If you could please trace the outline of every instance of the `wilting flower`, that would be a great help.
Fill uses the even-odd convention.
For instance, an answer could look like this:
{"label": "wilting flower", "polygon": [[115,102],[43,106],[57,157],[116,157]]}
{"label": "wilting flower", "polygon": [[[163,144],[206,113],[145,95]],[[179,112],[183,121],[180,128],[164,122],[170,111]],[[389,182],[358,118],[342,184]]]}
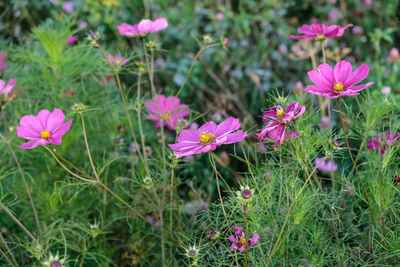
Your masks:
{"label": "wilting flower", "polygon": [[[291,102],[285,111],[283,109],[281,106],[275,106],[264,112],[263,116],[263,120],[266,125],[261,132],[256,134],[260,142],[266,139],[276,142],[279,147],[285,139],[287,140],[286,128],[286,124],[292,120],[302,115],[305,111],[305,106],[301,106],[299,102]],[[296,132],[288,132],[290,138],[296,138],[299,134]]]}
{"label": "wilting flower", "polygon": [[69,45],[74,43],[80,38],[76,35],[71,35],[73,36],[69,36],[67,40],[67,45]]}
{"label": "wilting flower", "polygon": [[132,25],[125,23],[119,24],[118,28],[120,35],[132,37],[142,37],[147,35],[148,34],[157,32],[165,29],[168,27],[168,23],[166,19],[162,17],[159,17],[153,21],[149,19],[145,19],[141,20],[138,24]]}
{"label": "wilting flower", "polygon": [[386,86],[381,89],[381,94],[386,95],[390,93],[391,92],[391,88],[388,86]]}
{"label": "wilting flower", "polygon": [[248,242],[246,242],[246,238],[243,231],[240,227],[236,226],[232,227],[233,231],[234,229],[235,235],[228,236],[230,237],[227,239],[233,243],[230,248],[230,251],[234,251],[237,250],[242,251],[246,249],[246,243],[248,243],[248,247],[252,247],[257,243],[260,238],[259,234],[253,233],[253,237],[248,239]]}
{"label": "wilting flower", "polygon": [[321,95],[330,98],[337,98],[341,96],[352,96],[359,95],[358,92],[375,83],[369,81],[367,84],[355,85],[368,77],[369,69],[366,64],[363,64],[352,72],[352,67],[351,63],[344,60],[342,60],[335,65],[334,70],[329,64],[322,64],[317,67],[317,70],[312,70],[308,72],[308,76],[315,85],[307,85],[305,91],[312,94]]}
{"label": "wilting flower", "polygon": [[128,64],[128,60],[125,58],[119,55],[111,56],[113,55],[106,55],[107,60],[109,61],[111,65],[115,67],[120,66],[122,66]]}
{"label": "wilting flower", "polygon": [[6,82],[0,79],[0,95],[3,99],[7,99],[9,95],[12,91],[16,82],[16,80],[14,79],[10,79],[8,83],[6,85]]}
{"label": "wilting flower", "polygon": [[163,126],[167,126],[172,130],[174,130],[178,124],[179,120],[183,118],[189,114],[189,107],[186,105],[180,103],[180,99],[174,96],[171,96],[167,98],[163,95],[157,95],[157,100],[149,100],[144,103],[147,109],[153,113],[145,117],[148,119],[153,120],[157,122],[154,127],[156,128],[160,127],[161,119],[163,122]]}
{"label": "wilting flower", "polygon": [[314,39],[317,41],[323,41],[327,39],[328,38],[333,38],[337,36],[339,37],[343,35],[345,29],[349,27],[353,26],[353,24],[349,24],[344,27],[343,27],[336,25],[327,26],[323,24],[319,24],[315,23],[311,25],[304,25],[298,28],[297,30],[300,34],[304,34],[299,36],[291,35],[288,37],[291,39]]}
{"label": "wilting flower", "polygon": [[40,145],[46,145],[51,143],[59,146],[62,142],[62,137],[69,129],[72,123],[72,119],[64,123],[65,117],[64,113],[60,109],[56,108],[52,112],[45,110],[40,111],[37,116],[29,115],[24,115],[20,120],[20,126],[16,126],[17,132],[17,136],[31,141],[23,144],[19,146],[19,148],[26,149],[31,149],[36,147]]}
{"label": "wilting flower", "polygon": [[0,72],[2,72],[5,68],[7,64],[5,61],[7,58],[7,53],[3,51],[0,51]]}
{"label": "wilting flower", "polygon": [[71,1],[67,1],[62,4],[62,8],[66,13],[70,14],[74,11],[73,4]]}
{"label": "wilting flower", "polygon": [[396,48],[392,48],[389,53],[389,57],[388,58],[389,62],[394,63],[400,60],[400,54],[398,49]]}
{"label": "wilting flower", "polygon": [[332,160],[333,161],[327,161],[323,158],[315,158],[314,162],[317,168],[318,169],[325,172],[332,172],[336,171],[338,167],[336,163]]}
{"label": "wilting flower", "polygon": [[382,135],[378,135],[374,136],[372,140],[368,140],[367,143],[367,149],[381,150],[380,151],[380,153],[383,157],[383,155],[387,154],[388,148],[390,145],[395,144],[396,140],[400,137],[399,133],[393,134],[389,129],[384,136]]}
{"label": "wilting flower", "polygon": [[177,144],[169,144],[170,148],[175,151],[175,155],[177,158],[190,155],[203,153],[211,151],[224,144],[230,144],[242,141],[247,135],[247,133],[242,131],[236,131],[241,127],[238,119],[231,117],[218,124],[218,125],[212,121],[210,121],[204,124],[197,130],[191,129],[182,130],[177,140]]}

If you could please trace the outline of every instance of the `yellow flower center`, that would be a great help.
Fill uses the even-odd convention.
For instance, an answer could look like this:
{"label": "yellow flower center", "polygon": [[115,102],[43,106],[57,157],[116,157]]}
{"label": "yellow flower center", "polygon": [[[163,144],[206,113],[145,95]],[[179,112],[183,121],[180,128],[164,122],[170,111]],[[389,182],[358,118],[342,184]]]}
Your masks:
{"label": "yellow flower center", "polygon": [[202,134],[201,132],[200,139],[200,144],[206,146],[204,145],[208,145],[212,143],[215,139],[216,138],[215,135],[211,134],[212,133],[203,132]]}
{"label": "yellow flower center", "polygon": [[338,82],[340,83],[335,83],[333,87],[334,91],[337,92],[343,91],[344,86],[342,82]]}
{"label": "yellow flower center", "polygon": [[241,246],[245,244],[246,244],[246,239],[243,237],[242,236],[239,240],[238,244]]}
{"label": "yellow flower center", "polygon": [[47,139],[50,138],[51,135],[50,134],[48,130],[45,130],[40,133],[40,137],[43,139]]}
{"label": "yellow flower center", "polygon": [[166,113],[167,114],[163,114],[162,117],[164,121],[171,119],[170,118],[170,114]]}
{"label": "yellow flower center", "polygon": [[285,115],[286,113],[282,110],[277,110],[276,115],[278,121],[281,121]]}
{"label": "yellow flower center", "polygon": [[316,37],[315,38],[316,41],[320,41],[321,42],[326,40],[327,39],[325,35],[321,34],[320,34]]}

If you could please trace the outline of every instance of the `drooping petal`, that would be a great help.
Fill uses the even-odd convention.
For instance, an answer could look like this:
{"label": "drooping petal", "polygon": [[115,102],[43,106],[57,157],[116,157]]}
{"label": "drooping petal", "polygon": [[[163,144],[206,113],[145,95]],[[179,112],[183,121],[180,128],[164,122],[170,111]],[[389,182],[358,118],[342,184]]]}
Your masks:
{"label": "drooping petal", "polygon": [[249,238],[249,247],[251,247],[255,245],[256,243],[257,245],[257,243],[260,238],[260,236],[258,234],[254,233],[253,232],[253,237],[251,238]]}
{"label": "drooping petal", "polygon": [[231,250],[232,252],[238,249],[237,245],[234,243],[233,243],[230,248],[230,252]]}
{"label": "drooping petal", "polygon": [[228,238],[229,241],[232,242],[237,243],[238,241],[238,240],[234,235],[230,235]]}
{"label": "drooping petal", "polygon": [[245,250],[246,248],[246,244],[242,244],[244,245],[240,246],[238,250],[240,251],[240,252]]}
{"label": "drooping petal", "polygon": [[32,149],[38,146],[42,146],[47,144],[48,143],[47,140],[43,139],[40,139],[36,140],[29,142],[23,144],[18,146],[19,148],[24,149]]}
{"label": "drooping petal", "polygon": [[374,82],[369,82],[366,84],[361,84],[356,86],[350,87],[349,91],[350,90],[354,92],[357,92],[362,90],[374,84]]}

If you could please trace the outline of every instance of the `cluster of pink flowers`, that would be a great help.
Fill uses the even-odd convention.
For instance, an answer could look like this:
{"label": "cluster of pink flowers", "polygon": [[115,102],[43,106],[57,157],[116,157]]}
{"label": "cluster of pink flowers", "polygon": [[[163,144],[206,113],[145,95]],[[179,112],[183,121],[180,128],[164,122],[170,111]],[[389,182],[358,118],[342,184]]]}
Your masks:
{"label": "cluster of pink flowers", "polygon": [[[234,250],[243,251],[248,247],[252,247],[257,243],[260,238],[259,234],[253,233],[253,238],[248,238],[248,242],[247,243],[246,238],[242,229],[243,228],[237,227],[239,226],[235,226],[232,228],[235,234],[236,235],[230,235],[228,239],[232,244],[230,248],[230,251],[236,251]],[[247,245],[245,244],[248,243]]]}
{"label": "cluster of pink flowers", "polygon": [[299,135],[297,131],[286,131],[287,124],[304,113],[306,108],[298,102],[294,102],[289,104],[285,111],[281,106],[275,106],[264,112],[263,116],[263,120],[266,125],[261,132],[256,134],[258,137],[259,141],[269,140],[275,142],[278,147],[286,140],[290,140],[288,138],[296,139]]}

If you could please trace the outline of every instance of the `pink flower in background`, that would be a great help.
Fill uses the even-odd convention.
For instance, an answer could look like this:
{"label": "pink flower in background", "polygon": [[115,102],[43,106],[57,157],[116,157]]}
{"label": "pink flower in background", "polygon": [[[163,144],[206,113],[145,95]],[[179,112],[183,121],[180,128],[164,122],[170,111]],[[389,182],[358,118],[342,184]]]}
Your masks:
{"label": "pink flower in background", "polygon": [[73,4],[71,1],[67,1],[62,4],[62,8],[66,13],[70,14],[74,11]]}
{"label": "pink flower in background", "polygon": [[219,20],[223,20],[224,18],[224,14],[222,12],[218,12],[217,14],[216,12],[216,19]]}
{"label": "pink flower in background", "polygon": [[280,44],[278,47],[278,53],[282,55],[288,54],[287,53],[287,46],[284,44]]}
{"label": "pink flower in background", "polygon": [[388,59],[391,63],[394,63],[400,60],[400,54],[398,49],[396,48],[392,48],[390,51]]}
{"label": "pink flower in background", "polygon": [[204,124],[197,130],[190,129],[182,130],[177,140],[177,143],[169,145],[171,149],[175,151],[175,155],[177,158],[190,155],[203,153],[215,150],[218,146],[240,142],[247,136],[247,133],[242,131],[236,131],[241,127],[238,119],[231,117],[218,124],[218,125],[212,121],[210,121]]}
{"label": "pink flower in background", "polygon": [[50,2],[54,5],[58,5],[58,0],[50,0]]}
{"label": "pink flower in background", "polygon": [[372,0],[363,0],[363,3],[364,7],[368,9],[371,5],[372,4]]}
{"label": "pink flower in background", "polygon": [[321,129],[325,129],[329,128],[330,124],[330,120],[328,116],[324,116],[321,118],[321,122],[319,124],[319,128]]}
{"label": "pink flower in background", "polygon": [[392,89],[388,86],[386,86],[381,89],[381,94],[385,95],[390,94],[391,90]]}
{"label": "pink flower in background", "polygon": [[6,85],[6,82],[0,79],[0,94],[4,100],[4,98],[8,98],[9,95],[12,91],[16,82],[16,80],[14,79],[10,79],[8,83]]}
{"label": "pink flower in background", "polygon": [[7,58],[7,53],[4,51],[0,51],[0,72],[2,72],[5,68],[7,64],[5,61]]}
{"label": "pink flower in background", "polygon": [[[259,141],[262,141],[266,139],[276,142],[279,147],[287,137],[286,130],[286,124],[292,120],[302,115],[305,111],[305,106],[301,106],[299,102],[291,102],[285,111],[281,106],[275,106],[264,112],[263,117],[263,122],[267,123],[260,133],[255,134],[258,136]],[[292,138],[296,138],[299,134],[296,132],[292,132],[288,134]]]}
{"label": "pink flower in background", "polygon": [[328,16],[328,21],[332,21],[331,22],[338,20],[338,19],[341,14],[339,9],[335,7],[334,7],[329,11]]}
{"label": "pink flower in background", "polygon": [[118,66],[122,66],[128,64],[129,61],[125,58],[119,55],[111,56],[113,55],[106,55],[107,60],[109,61],[111,65],[115,67]]}
{"label": "pink flower in background", "polygon": [[336,163],[333,161],[327,161],[323,158],[315,158],[314,162],[317,168],[318,169],[325,172],[334,172],[336,171],[338,167]]}
{"label": "pink flower in background", "polygon": [[163,120],[163,126],[167,126],[172,130],[174,130],[178,124],[179,120],[182,119],[189,114],[189,107],[186,105],[180,103],[180,99],[174,96],[171,96],[167,98],[163,95],[157,95],[157,100],[149,100],[144,103],[146,107],[152,114],[146,116],[147,119],[153,120],[157,122],[154,127],[156,128],[160,127],[161,120]]}
{"label": "pink flower in background", "polygon": [[69,36],[67,40],[67,45],[69,45],[74,43],[80,38],[76,35],[71,35],[73,36]]}
{"label": "pink flower in background", "polygon": [[353,24],[349,24],[344,27],[339,26],[335,25],[327,26],[323,24],[319,24],[315,23],[316,24],[308,25],[304,25],[300,27],[297,29],[299,33],[304,35],[297,36],[293,35],[288,36],[291,39],[314,39],[318,41],[323,41],[327,39],[328,38],[333,38],[337,36],[339,37],[343,35],[345,29],[349,27],[353,26]]}
{"label": "pink flower in background", "polygon": [[157,32],[165,29],[168,27],[168,23],[166,19],[162,17],[159,17],[153,21],[149,19],[145,19],[141,20],[138,24],[132,25],[125,23],[119,24],[118,28],[120,35],[132,37],[135,37],[140,36],[138,37],[144,36],[148,34]]}
{"label": "pink flower in background", "polygon": [[358,92],[375,83],[369,81],[367,84],[355,85],[368,77],[369,69],[366,64],[363,64],[353,72],[351,63],[344,60],[342,60],[333,68],[327,64],[322,64],[318,66],[317,70],[312,70],[308,72],[308,76],[315,85],[307,85],[305,91],[312,94],[321,95],[330,98],[337,98],[341,96],[352,96],[359,95]]}
{"label": "pink flower in background", "polygon": [[382,135],[378,135],[374,136],[372,140],[368,140],[367,143],[367,149],[381,150],[380,151],[380,153],[383,157],[383,155],[387,154],[387,150],[390,145],[397,144],[396,141],[399,137],[400,136],[398,133],[394,134],[389,130],[388,130],[384,136]]}
{"label": "pink flower in background", "polygon": [[62,137],[69,129],[72,123],[72,119],[64,123],[65,117],[64,113],[60,109],[56,108],[52,112],[45,110],[40,111],[37,116],[29,115],[23,116],[20,120],[20,126],[16,126],[17,132],[17,136],[31,141],[23,144],[17,147],[24,149],[31,149],[36,147],[45,145],[50,144],[60,145],[62,142]]}
{"label": "pink flower in background", "polygon": [[[236,251],[234,250],[244,251],[246,248],[246,239],[245,235],[243,231],[240,227],[236,226],[232,227],[232,228],[235,233],[235,235],[231,235],[228,239],[232,244],[230,248],[230,251]],[[260,238],[259,234],[253,233],[253,237],[248,239],[248,247],[252,247],[257,243]]]}
{"label": "pink flower in background", "polygon": [[363,28],[359,26],[355,26],[352,31],[353,34],[357,36],[361,36],[363,33]]}
{"label": "pink flower in background", "polygon": [[303,93],[303,85],[301,81],[297,81],[294,85],[293,89],[293,93],[295,94],[299,94]]}

